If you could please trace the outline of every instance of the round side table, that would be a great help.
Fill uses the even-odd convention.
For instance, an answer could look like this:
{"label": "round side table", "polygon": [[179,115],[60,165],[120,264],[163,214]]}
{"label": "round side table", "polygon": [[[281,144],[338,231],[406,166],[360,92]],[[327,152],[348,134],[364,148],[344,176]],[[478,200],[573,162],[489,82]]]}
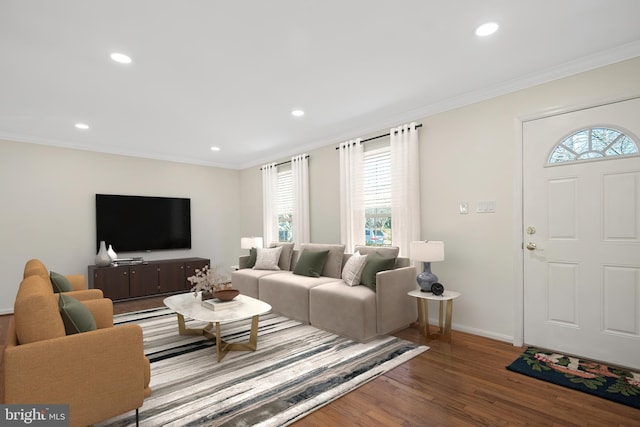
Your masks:
{"label": "round side table", "polygon": [[[420,290],[408,291],[408,295],[416,298],[419,318],[420,328],[424,335],[429,339],[438,335],[450,341],[451,337],[451,320],[452,316],[453,300],[461,295],[461,293],[449,290],[445,290],[443,294],[439,296],[434,295],[430,292],[423,292]],[[428,300],[439,301],[439,331],[434,334],[429,332]],[[445,301],[447,302],[445,322],[443,322],[443,316],[444,312],[443,307]]]}

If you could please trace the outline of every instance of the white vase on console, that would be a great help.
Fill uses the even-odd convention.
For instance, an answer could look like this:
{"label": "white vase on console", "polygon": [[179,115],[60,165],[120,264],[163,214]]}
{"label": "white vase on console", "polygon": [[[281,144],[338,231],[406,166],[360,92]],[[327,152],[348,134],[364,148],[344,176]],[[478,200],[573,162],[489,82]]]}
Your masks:
{"label": "white vase on console", "polygon": [[105,241],[101,241],[100,244],[99,250],[95,258],[95,265],[102,267],[108,266],[110,265],[112,260],[111,259],[107,251]]}
{"label": "white vase on console", "polygon": [[107,252],[112,261],[114,261],[117,259],[117,255],[115,251],[113,249],[111,243],[108,248]]}

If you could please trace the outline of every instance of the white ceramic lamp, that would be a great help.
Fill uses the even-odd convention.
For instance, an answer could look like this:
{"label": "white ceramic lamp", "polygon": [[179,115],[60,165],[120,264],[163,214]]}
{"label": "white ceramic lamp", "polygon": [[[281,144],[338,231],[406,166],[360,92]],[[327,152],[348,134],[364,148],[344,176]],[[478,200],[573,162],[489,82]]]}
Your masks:
{"label": "white ceramic lamp", "polygon": [[431,292],[431,286],[438,281],[438,277],[431,272],[431,262],[444,261],[444,243],[441,241],[415,241],[410,243],[410,259],[423,262],[423,272],[417,276],[417,280],[422,292]]}

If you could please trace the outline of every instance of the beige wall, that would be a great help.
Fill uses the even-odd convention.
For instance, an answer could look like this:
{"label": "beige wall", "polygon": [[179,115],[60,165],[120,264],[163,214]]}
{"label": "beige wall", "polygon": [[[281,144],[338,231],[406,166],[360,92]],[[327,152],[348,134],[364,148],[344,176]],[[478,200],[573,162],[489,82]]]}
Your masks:
{"label": "beige wall", "polygon": [[[507,341],[518,335],[517,300],[522,283],[520,258],[521,224],[519,180],[521,172],[518,120],[640,94],[640,58],[630,60],[465,107],[423,118],[417,118],[416,122],[422,123],[420,148],[422,215],[422,238],[445,241],[446,261],[432,265],[433,270],[447,288],[462,292],[463,296],[455,302],[453,320],[455,328]],[[315,242],[338,242],[340,233],[339,214],[339,155],[335,148],[340,141],[310,152],[310,191],[312,219],[311,239]],[[256,191],[243,192],[241,204],[248,213],[243,219],[242,234],[257,234],[261,229],[260,204],[260,178],[258,167],[242,171],[243,185]],[[477,201],[496,200],[496,213],[476,213]],[[470,214],[459,215],[458,205],[461,201],[469,202]]]}
{"label": "beige wall", "polygon": [[39,258],[52,270],[62,273],[87,273],[87,266],[93,264],[95,255],[95,194],[100,193],[179,197],[191,198],[192,249],[141,253],[118,254],[125,256],[141,255],[148,260],[196,256],[210,258],[214,264],[229,265],[236,264],[239,253],[240,217],[240,203],[237,195],[240,188],[240,171],[105,154],[16,142],[0,141],[0,199],[2,204],[0,218],[0,313],[11,312],[25,262],[31,258]]}

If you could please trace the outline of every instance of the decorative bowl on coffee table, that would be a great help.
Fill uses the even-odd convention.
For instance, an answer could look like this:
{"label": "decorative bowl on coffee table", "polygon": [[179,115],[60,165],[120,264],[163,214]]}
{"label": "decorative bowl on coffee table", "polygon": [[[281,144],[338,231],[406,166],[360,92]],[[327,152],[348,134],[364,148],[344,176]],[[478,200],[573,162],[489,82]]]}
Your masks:
{"label": "decorative bowl on coffee table", "polygon": [[223,289],[225,290],[221,290],[214,292],[213,296],[218,299],[222,301],[230,301],[234,299],[240,293],[239,290],[235,289]]}

